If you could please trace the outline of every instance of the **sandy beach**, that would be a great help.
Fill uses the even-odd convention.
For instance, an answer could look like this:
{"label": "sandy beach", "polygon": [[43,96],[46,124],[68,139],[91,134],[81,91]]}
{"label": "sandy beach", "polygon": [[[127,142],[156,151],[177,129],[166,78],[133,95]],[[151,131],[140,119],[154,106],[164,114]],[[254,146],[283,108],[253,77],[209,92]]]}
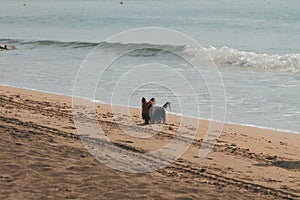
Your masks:
{"label": "sandy beach", "polygon": [[[1,135],[0,146],[0,199],[300,199],[300,134],[288,133],[239,125],[225,124],[220,137],[214,148],[205,158],[201,159],[197,156],[204,137],[209,125],[209,121],[200,121],[200,126],[190,148],[179,158],[168,166],[153,172],[137,174],[123,172],[110,168],[93,157],[85,147],[77,132],[72,113],[72,97],[56,95],[4,86],[0,86],[0,131]],[[123,134],[116,124],[109,105],[97,104],[97,113],[100,125],[112,142],[121,148],[131,151],[147,152],[157,149],[169,142],[180,125],[179,117],[170,115],[160,134],[155,135],[147,139],[137,138]],[[134,131],[141,134],[151,126],[142,126],[141,109],[130,108],[131,118],[136,124]],[[121,125],[129,129],[133,125],[127,126],[125,122]],[[130,116],[121,116],[125,118]]]}

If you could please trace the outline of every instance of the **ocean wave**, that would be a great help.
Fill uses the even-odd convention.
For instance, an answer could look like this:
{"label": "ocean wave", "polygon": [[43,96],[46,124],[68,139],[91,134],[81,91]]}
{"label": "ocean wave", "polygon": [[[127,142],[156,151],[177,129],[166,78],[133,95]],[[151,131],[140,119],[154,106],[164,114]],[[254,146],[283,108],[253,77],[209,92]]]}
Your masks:
{"label": "ocean wave", "polygon": [[14,44],[14,45],[18,46],[23,45],[44,46],[53,46],[62,47],[77,48],[94,47],[98,46],[100,48],[108,48],[124,50],[139,49],[152,49],[152,51],[168,50],[169,51],[180,51],[185,47],[183,46],[177,46],[164,44],[160,44],[138,43],[112,43],[104,41],[100,42],[93,42],[71,41],[67,41],[45,40],[34,40],[12,39],[0,39],[0,43]]}
{"label": "ocean wave", "polygon": [[32,40],[14,39],[0,39],[0,43],[15,44],[13,45],[20,46],[26,45],[39,46],[50,46],[65,47],[76,48],[93,47],[98,45],[98,43],[94,42],[89,42],[71,41],[65,41],[47,40]]}
{"label": "ocean wave", "polygon": [[205,61],[209,63],[212,61],[219,67],[234,66],[250,69],[264,69],[277,71],[281,72],[300,73],[300,53],[296,54],[285,54],[281,55],[277,54],[271,54],[261,53],[242,51],[224,46],[225,47],[202,47],[202,48],[190,46],[181,46],[162,44],[134,43],[125,44],[123,43],[97,42],[66,41],[44,40],[33,40],[11,39],[0,39],[0,44],[14,44],[17,48],[29,45],[35,47],[48,47],[48,46],[60,48],[86,48],[90,49],[96,47],[106,49],[112,49],[116,51],[123,51],[137,50],[130,54],[130,56],[143,57],[150,56],[154,56],[166,51],[174,52],[180,54],[182,54],[200,61]]}
{"label": "ocean wave", "polygon": [[236,66],[246,68],[266,69],[278,71],[283,72],[300,73],[300,54],[286,54],[282,55],[276,54],[269,54],[263,53],[263,54],[252,52],[241,51],[239,50],[226,47],[217,48],[217,47],[202,48],[198,48],[189,46],[186,46],[183,51],[183,55],[184,54],[200,61],[209,61],[210,58],[217,66]]}

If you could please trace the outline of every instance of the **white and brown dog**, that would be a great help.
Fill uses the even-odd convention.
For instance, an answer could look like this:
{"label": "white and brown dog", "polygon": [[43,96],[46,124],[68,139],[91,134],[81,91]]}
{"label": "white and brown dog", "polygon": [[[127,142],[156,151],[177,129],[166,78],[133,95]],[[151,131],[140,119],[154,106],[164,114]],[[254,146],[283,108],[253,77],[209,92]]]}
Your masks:
{"label": "white and brown dog", "polygon": [[142,101],[141,99],[142,105],[142,118],[144,119],[145,123],[146,124],[153,123],[151,124],[158,123],[163,123],[163,125],[166,121],[166,113],[165,109],[168,107],[171,108],[171,104],[170,102],[166,102],[162,107],[155,106],[155,98],[151,98],[148,102],[145,98],[146,97],[142,97]]}

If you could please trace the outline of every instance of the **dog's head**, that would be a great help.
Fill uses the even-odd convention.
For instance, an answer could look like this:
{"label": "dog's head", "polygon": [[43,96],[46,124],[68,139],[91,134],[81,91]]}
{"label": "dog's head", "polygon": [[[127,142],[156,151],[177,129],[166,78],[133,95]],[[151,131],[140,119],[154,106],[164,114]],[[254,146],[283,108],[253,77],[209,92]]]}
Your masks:
{"label": "dog's head", "polygon": [[151,107],[154,107],[155,103],[155,98],[151,98],[148,102],[145,98],[146,97],[142,97],[141,104],[142,102],[142,117],[145,121],[145,123],[148,123],[150,119],[150,116],[149,111]]}

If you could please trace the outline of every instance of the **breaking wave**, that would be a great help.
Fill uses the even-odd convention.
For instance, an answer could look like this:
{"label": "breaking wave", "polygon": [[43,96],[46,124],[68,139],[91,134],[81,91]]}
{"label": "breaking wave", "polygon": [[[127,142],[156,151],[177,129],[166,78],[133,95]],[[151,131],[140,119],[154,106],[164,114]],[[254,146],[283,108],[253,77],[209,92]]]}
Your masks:
{"label": "breaking wave", "polygon": [[217,66],[235,66],[247,68],[265,69],[279,71],[283,72],[300,73],[300,54],[286,54],[282,55],[276,54],[271,54],[250,52],[242,51],[226,47],[216,48],[218,47],[201,48],[197,48],[189,46],[186,46],[183,51],[183,54],[192,57],[201,61],[206,61],[209,55],[214,62]]}
{"label": "breaking wave", "polygon": [[138,52],[135,52],[136,56],[141,56],[146,55],[155,56],[162,52],[161,50],[174,52],[188,56],[198,60],[211,62],[212,60],[218,67],[235,66],[250,69],[264,69],[282,72],[296,73],[300,73],[300,53],[278,55],[280,54],[271,54],[251,52],[243,51],[227,47],[205,47],[199,48],[191,46],[181,46],[169,45],[130,43],[130,44],[102,42],[99,43],[95,42],[88,42],[72,41],[68,42],[48,40],[35,40],[31,41],[15,39],[0,39],[0,44],[11,44],[16,45],[17,48],[27,48],[28,44],[32,48],[46,47],[63,48],[86,48],[91,49],[97,46],[100,48],[111,49],[125,51],[133,49],[139,49],[141,55],[138,55]]}

